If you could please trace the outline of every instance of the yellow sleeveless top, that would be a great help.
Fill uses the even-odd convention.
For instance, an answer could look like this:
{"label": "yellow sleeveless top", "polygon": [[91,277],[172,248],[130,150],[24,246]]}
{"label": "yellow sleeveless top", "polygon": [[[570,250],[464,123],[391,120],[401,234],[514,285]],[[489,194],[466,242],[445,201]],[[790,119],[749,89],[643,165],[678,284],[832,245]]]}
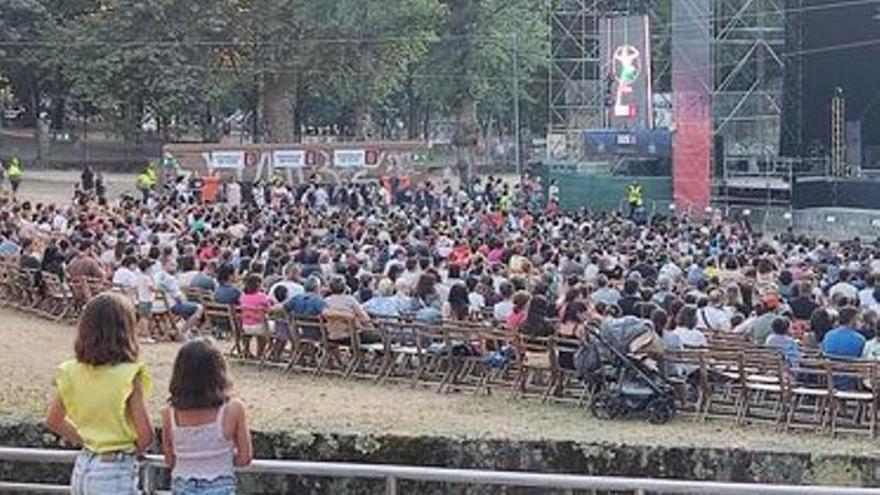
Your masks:
{"label": "yellow sleeveless top", "polygon": [[94,366],[71,360],[59,365],[56,378],[56,389],[66,411],[67,417],[75,426],[84,443],[86,449],[97,454],[122,451],[131,452],[135,450],[136,433],[133,425],[126,412],[126,403],[132,392],[134,379],[140,377],[145,396],[149,395],[152,384],[151,378],[143,363],[126,363],[104,366]]}

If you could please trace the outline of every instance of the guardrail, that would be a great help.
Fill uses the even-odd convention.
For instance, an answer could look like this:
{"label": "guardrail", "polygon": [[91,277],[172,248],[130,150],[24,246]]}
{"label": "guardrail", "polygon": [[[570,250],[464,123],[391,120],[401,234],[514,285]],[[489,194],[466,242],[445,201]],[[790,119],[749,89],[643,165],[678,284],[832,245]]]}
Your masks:
{"label": "guardrail", "polygon": [[[375,464],[335,463],[270,460],[255,460],[252,465],[238,471],[250,473],[338,478],[352,478],[384,480],[386,495],[398,495],[398,481],[432,482],[471,485],[542,488],[558,490],[602,490],[632,492],[639,495],[649,492],[677,494],[748,495],[758,494],[773,495],[880,495],[880,488],[833,487],[732,483],[597,476],[585,476],[502,471],[474,470]],[[36,463],[72,464],[77,456],[77,451],[0,447],[0,461]],[[27,493],[70,493],[67,486],[0,481],[0,492]],[[161,456],[150,455],[144,458],[142,484],[146,493],[156,493],[154,472],[165,468]]]}

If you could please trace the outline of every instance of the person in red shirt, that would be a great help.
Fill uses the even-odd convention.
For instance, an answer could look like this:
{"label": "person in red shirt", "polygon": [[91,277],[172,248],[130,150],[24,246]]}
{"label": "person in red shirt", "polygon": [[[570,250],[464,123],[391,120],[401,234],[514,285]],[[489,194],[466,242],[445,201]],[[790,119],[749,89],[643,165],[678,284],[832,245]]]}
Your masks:
{"label": "person in red shirt", "polygon": [[449,259],[451,264],[466,268],[470,263],[471,253],[470,247],[465,240],[460,240],[456,245],[451,254]]}

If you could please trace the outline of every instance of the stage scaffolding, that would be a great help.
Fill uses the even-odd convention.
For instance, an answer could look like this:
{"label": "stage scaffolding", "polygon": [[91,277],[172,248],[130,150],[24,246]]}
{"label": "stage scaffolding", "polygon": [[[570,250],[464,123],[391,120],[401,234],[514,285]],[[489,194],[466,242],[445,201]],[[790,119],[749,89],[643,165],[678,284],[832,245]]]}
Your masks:
{"label": "stage scaffolding", "polygon": [[[604,99],[607,84],[602,75],[599,47],[599,18],[626,13],[647,13],[651,22],[654,101],[671,100],[671,84],[676,72],[691,69],[706,75],[705,83],[710,90],[712,147],[723,146],[723,154],[716,149],[714,156],[726,155],[763,157],[800,156],[802,149],[802,114],[801,110],[802,78],[801,60],[802,38],[799,15],[803,0],[655,0],[651,2],[616,0],[554,0],[551,10],[548,153],[550,158],[559,161],[577,162],[590,161],[582,152],[583,130],[601,128],[607,120]],[[710,68],[692,67],[697,61],[687,61],[687,54],[674,54],[676,23],[694,21],[693,17],[676,20],[675,11],[703,13],[697,21],[707,27],[710,46]],[[675,130],[678,109],[674,109],[672,129]],[[677,57],[679,66],[670,62]]]}

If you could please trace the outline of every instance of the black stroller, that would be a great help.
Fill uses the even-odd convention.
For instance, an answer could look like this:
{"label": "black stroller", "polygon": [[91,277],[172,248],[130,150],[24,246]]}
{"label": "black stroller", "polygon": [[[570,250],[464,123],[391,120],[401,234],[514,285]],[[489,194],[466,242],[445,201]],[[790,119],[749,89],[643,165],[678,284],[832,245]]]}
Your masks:
{"label": "black stroller", "polygon": [[607,322],[599,327],[588,327],[586,342],[575,355],[575,363],[580,377],[594,392],[590,407],[593,415],[598,418],[609,419],[629,417],[644,417],[654,424],[662,424],[671,420],[676,415],[676,396],[674,390],[658,369],[657,357],[665,351],[665,344],[646,321],[633,317],[626,317]]}

